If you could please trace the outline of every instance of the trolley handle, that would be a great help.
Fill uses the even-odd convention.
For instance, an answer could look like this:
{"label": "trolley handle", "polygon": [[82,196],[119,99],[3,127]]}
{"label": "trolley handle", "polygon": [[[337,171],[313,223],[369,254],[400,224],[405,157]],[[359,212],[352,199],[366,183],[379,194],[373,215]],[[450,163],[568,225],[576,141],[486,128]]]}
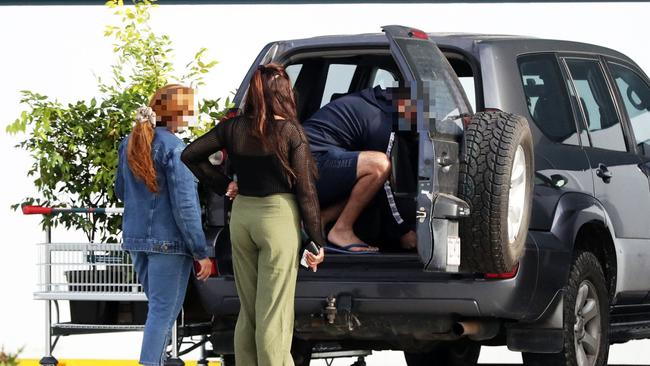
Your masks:
{"label": "trolley handle", "polygon": [[56,208],[40,206],[30,205],[22,206],[22,211],[24,215],[34,215],[32,214],[50,215],[64,213],[76,213],[81,214],[85,213],[106,214],[119,214],[123,213],[124,208],[80,208],[76,207],[72,208]]}
{"label": "trolley handle", "polygon": [[26,205],[28,206],[22,206],[22,211],[24,215],[28,215],[37,214],[47,215],[52,213],[52,208],[51,208],[40,206]]}

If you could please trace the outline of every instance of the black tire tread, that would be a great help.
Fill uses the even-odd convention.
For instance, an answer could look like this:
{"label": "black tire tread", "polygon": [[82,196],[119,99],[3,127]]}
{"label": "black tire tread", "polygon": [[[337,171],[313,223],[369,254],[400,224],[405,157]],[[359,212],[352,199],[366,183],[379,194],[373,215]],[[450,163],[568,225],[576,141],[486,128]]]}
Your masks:
{"label": "black tire tread", "polygon": [[507,229],[507,224],[503,228],[502,206],[507,204],[511,163],[508,151],[513,143],[518,140],[517,134],[531,134],[526,119],[520,116],[498,111],[477,113],[466,128],[464,139],[464,150],[459,171],[459,197],[465,200],[470,206],[470,216],[460,221],[461,249],[463,268],[479,272],[499,273],[508,272],[518,263],[523,247],[515,257],[509,257],[505,252],[507,244],[503,244],[502,231]]}

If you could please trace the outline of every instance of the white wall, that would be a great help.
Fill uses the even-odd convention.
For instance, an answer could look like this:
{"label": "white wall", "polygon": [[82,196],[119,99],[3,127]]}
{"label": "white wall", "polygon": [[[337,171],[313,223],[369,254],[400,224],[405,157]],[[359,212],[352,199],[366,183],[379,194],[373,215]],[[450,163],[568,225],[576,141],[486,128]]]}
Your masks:
{"label": "white wall", "polygon": [[[377,32],[382,24],[404,24],[430,31],[449,31],[514,34],[589,42],[614,48],[633,58],[645,71],[650,71],[650,55],[645,37],[650,4],[636,3],[584,4],[551,4],[337,5],[232,5],[210,6],[162,6],[154,12],[152,20],[155,30],[169,34],[174,42],[178,65],[184,65],[199,47],[208,47],[209,55],[221,61],[207,79],[208,85],[199,91],[200,95],[211,98],[225,95],[237,87],[249,65],[264,44],[273,40],[336,34]],[[34,243],[43,239],[36,217],[24,217],[7,209],[12,204],[34,191],[26,174],[30,161],[24,152],[11,148],[19,139],[5,135],[4,128],[20,114],[19,90],[31,89],[67,102],[96,95],[94,73],[107,76],[113,56],[109,41],[103,37],[103,25],[112,20],[110,11],[102,6],[82,7],[0,7],[0,155],[7,170],[1,184],[0,207],[0,230],[4,238],[0,244],[0,343],[13,349],[26,344],[25,356],[40,357],[43,351],[43,305],[31,299],[36,276]],[[121,334],[66,338],[59,343],[57,356],[71,358],[137,358],[139,334]],[[612,347],[610,362],[641,362],[650,358],[649,340]],[[502,349],[485,351],[484,361],[518,361],[519,357]],[[371,359],[371,365],[395,365],[395,353]],[[55,231],[55,239],[83,238],[79,236]]]}

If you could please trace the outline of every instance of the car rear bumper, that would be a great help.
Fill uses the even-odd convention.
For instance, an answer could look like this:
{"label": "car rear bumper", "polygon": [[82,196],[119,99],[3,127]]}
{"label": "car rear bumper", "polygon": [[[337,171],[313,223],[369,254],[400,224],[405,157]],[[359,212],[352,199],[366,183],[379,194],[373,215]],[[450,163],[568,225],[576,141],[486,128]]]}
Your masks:
{"label": "car rear bumper", "polygon": [[[297,284],[295,307],[296,315],[322,314],[326,305],[326,298],[330,296],[351,295],[354,313],[361,315],[414,315],[451,316],[463,318],[491,318],[508,319],[525,322],[532,322],[542,317],[545,312],[551,311],[550,306],[554,298],[564,285],[570,258],[565,248],[550,232],[530,231],[525,252],[515,276],[509,279],[481,279],[452,275],[438,276],[428,281],[421,276],[415,279],[403,275],[390,279],[375,280],[367,278],[358,280],[342,272],[339,277],[325,279],[302,275]],[[236,315],[240,308],[233,276],[223,276],[196,283],[204,308],[210,313],[216,316]]]}

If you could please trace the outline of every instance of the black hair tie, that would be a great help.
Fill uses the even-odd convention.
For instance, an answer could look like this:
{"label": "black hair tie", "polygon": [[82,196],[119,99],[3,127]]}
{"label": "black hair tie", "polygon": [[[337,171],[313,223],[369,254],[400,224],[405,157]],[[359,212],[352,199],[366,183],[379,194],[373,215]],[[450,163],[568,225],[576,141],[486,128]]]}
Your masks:
{"label": "black hair tie", "polygon": [[266,69],[265,65],[258,65],[258,68],[257,69],[262,72],[266,70]]}

